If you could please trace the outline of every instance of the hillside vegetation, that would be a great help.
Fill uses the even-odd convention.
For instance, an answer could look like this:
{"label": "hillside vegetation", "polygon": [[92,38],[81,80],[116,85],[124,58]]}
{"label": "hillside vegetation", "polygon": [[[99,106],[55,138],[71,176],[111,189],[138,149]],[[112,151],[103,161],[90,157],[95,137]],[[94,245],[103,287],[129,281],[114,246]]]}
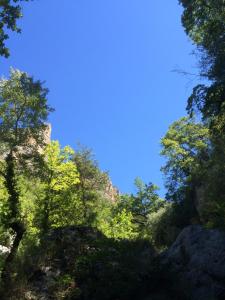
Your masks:
{"label": "hillside vegetation", "polygon": [[[48,118],[53,109],[48,104],[48,90],[41,81],[35,79],[25,72],[11,68],[9,78],[0,80],[0,269],[1,276],[0,285],[1,299],[78,299],[82,300],[175,299],[188,299],[188,286],[184,286],[178,292],[173,286],[177,277],[167,265],[161,263],[161,253],[170,247],[184,228],[190,225],[200,225],[210,231],[210,237],[225,229],[225,0],[179,0],[183,8],[182,23],[185,31],[195,46],[199,64],[199,83],[194,89],[187,101],[187,115],[171,124],[166,134],[161,140],[161,154],[166,160],[161,169],[165,177],[166,195],[164,200],[158,195],[158,187],[151,183],[145,183],[139,178],[135,178],[136,194],[121,194],[112,186],[108,173],[101,170],[91,150],[82,146],[73,149],[69,146],[62,147],[59,141],[51,141],[46,135],[49,129]],[[16,23],[21,14],[20,1],[0,1],[0,54],[8,57],[9,51],[5,45],[5,28],[18,31]],[[197,226],[192,232],[202,233]],[[223,299],[215,296],[207,299]],[[203,231],[204,237],[209,235]]]}

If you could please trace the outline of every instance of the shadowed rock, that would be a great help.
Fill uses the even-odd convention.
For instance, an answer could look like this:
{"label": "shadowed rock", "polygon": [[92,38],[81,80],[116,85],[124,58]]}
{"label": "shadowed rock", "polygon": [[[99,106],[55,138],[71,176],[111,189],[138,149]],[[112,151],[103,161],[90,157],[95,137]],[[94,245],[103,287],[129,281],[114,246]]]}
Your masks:
{"label": "shadowed rock", "polygon": [[225,233],[218,230],[208,230],[198,225],[194,225],[186,228],[182,231],[173,245],[162,255],[161,264],[170,272],[174,275],[174,279],[176,282],[176,289],[180,290],[184,295],[184,299],[199,300],[225,300]]}

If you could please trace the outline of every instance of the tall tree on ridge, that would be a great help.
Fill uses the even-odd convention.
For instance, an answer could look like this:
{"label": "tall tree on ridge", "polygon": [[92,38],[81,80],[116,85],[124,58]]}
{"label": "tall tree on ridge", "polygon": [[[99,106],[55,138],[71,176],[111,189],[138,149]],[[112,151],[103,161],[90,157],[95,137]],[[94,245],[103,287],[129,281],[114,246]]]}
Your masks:
{"label": "tall tree on ridge", "polygon": [[93,209],[96,205],[96,203],[100,196],[101,192],[105,192],[107,185],[109,181],[108,174],[100,170],[96,161],[94,158],[91,150],[87,148],[81,146],[75,153],[74,157],[74,161],[76,165],[79,175],[80,182],[78,183],[77,188],[78,194],[83,205],[83,214],[84,222],[90,225],[95,218],[94,213],[94,209]]}
{"label": "tall tree on ridge", "polygon": [[10,252],[6,259],[2,273],[2,279],[4,286],[10,285],[11,275],[11,268],[20,243],[26,230],[20,212],[20,191],[18,187],[18,176],[26,169],[30,169],[33,173],[35,160],[39,156],[40,146],[43,146],[44,137],[43,136],[46,125],[46,121],[49,113],[52,109],[48,106],[46,97],[49,90],[42,87],[41,81],[36,81],[27,74],[18,70],[11,69],[9,79],[2,79],[0,82],[0,141],[1,169],[0,175],[4,178],[4,183],[8,193],[7,209],[5,221],[5,227],[13,231],[14,237],[13,245]]}
{"label": "tall tree on ridge", "polygon": [[[38,208],[37,220],[39,218],[39,226],[42,237],[47,233],[52,226],[56,227],[60,225],[70,224],[71,219],[75,219],[74,222],[77,222],[74,211],[77,209],[76,204],[76,187],[79,182],[79,175],[75,163],[71,160],[75,152],[68,146],[61,148],[58,141],[53,141],[45,147],[43,158],[43,163],[41,169],[41,178],[40,182],[44,192],[42,198],[40,195],[38,200],[37,198]],[[70,192],[74,194],[71,198]]]}

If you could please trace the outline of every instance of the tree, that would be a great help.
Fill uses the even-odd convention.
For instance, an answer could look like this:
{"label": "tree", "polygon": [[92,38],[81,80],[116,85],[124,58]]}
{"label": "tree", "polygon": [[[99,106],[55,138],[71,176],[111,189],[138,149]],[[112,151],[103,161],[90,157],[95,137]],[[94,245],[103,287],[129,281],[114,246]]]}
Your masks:
{"label": "tree", "polygon": [[197,122],[193,117],[184,117],[175,122],[170,126],[168,131],[165,136],[161,141],[162,148],[161,155],[165,156],[166,162],[162,169],[165,176],[167,192],[166,197],[167,201],[172,201],[173,205],[169,219],[171,226],[178,229],[182,229],[186,226],[194,223],[205,222],[203,210],[204,211],[207,202],[201,200],[205,197],[200,197],[200,193],[205,193],[205,180],[208,170],[209,162],[212,149],[210,140],[209,129],[202,124]]}
{"label": "tree", "polygon": [[19,33],[21,32],[20,28],[18,28],[17,24],[17,20],[21,18],[22,16],[22,10],[21,5],[14,5],[17,3],[24,1],[30,1],[28,0],[1,0],[0,3],[0,55],[6,57],[8,57],[10,53],[9,54],[9,49],[6,47],[5,42],[9,37],[7,30],[15,31],[15,32]]}
{"label": "tree", "polygon": [[209,159],[210,147],[209,130],[201,123],[197,123],[193,117],[184,117],[176,121],[170,126],[168,131],[161,141],[162,149],[161,154],[167,158],[165,166],[161,169],[166,177],[166,186],[168,189],[168,198],[170,199],[181,189],[188,185],[196,184],[200,180],[199,178],[204,171],[205,167],[204,166]]}
{"label": "tree", "polygon": [[183,5],[184,9],[182,17],[182,22],[186,32],[196,46],[199,54],[200,70],[200,75],[206,82],[206,83],[195,86],[191,95],[188,100],[188,104],[187,108],[190,115],[195,111],[200,112],[205,125],[209,128],[211,147],[210,156],[208,162],[207,170],[203,179],[205,192],[204,197],[208,203],[208,207],[207,212],[208,216],[208,220],[216,226],[221,225],[224,227],[225,222],[224,218],[225,206],[225,200],[224,196],[225,186],[224,166],[225,162],[225,73],[225,0],[180,0],[179,2]]}
{"label": "tree", "polygon": [[100,209],[99,205],[102,199],[106,190],[107,185],[109,181],[108,174],[100,170],[98,166],[97,162],[94,158],[91,150],[84,147],[80,147],[75,153],[74,158],[73,158],[77,168],[79,175],[80,182],[78,183],[77,188],[78,194],[81,201],[83,205],[83,219],[85,224],[91,224],[95,221],[97,212],[96,208]]}
{"label": "tree", "polygon": [[75,190],[80,181],[78,172],[75,163],[71,160],[75,152],[68,146],[61,148],[58,141],[53,141],[46,146],[43,156],[43,164],[41,172],[41,185],[42,197],[39,190],[39,200],[37,200],[39,225],[42,235],[47,233],[51,227],[56,227],[76,222],[74,210],[77,208],[76,203],[79,200]]}
{"label": "tree", "polygon": [[224,69],[224,62],[223,58],[225,54],[225,0],[219,0],[216,1],[212,0],[180,0],[179,2],[183,5],[184,9],[182,17],[182,23],[184,27],[187,34],[197,46],[199,50],[202,54],[201,59],[203,60],[202,69],[202,75],[208,77],[209,79],[218,81],[218,80],[225,76]]}
{"label": "tree", "polygon": [[147,184],[145,184],[140,178],[136,178],[135,181],[135,185],[137,189],[137,191],[136,195],[133,195],[134,202],[133,203],[133,208],[132,208],[134,216],[138,217],[138,216],[143,219],[146,220],[148,214],[154,211],[158,210],[158,209],[161,205],[163,201],[156,192],[160,189],[155,185],[151,183]]}
{"label": "tree", "polygon": [[104,220],[101,222],[100,227],[101,230],[107,237],[115,239],[132,239],[136,237],[137,237],[137,233],[136,226],[134,225],[132,213],[126,210],[127,209],[122,209],[122,210],[113,215],[113,213],[110,217],[108,221]]}
{"label": "tree", "polygon": [[175,209],[174,208],[174,204],[170,202],[164,201],[164,204],[157,210],[153,212],[148,215],[148,219],[146,229],[149,239],[153,245],[160,249],[162,249],[171,245],[174,241],[179,232],[180,232],[177,226],[174,213]]}
{"label": "tree", "polygon": [[197,47],[200,58],[200,76],[207,79],[210,84],[200,84],[195,87],[188,103],[188,110],[191,111],[195,107],[202,112],[204,119],[210,119],[219,114],[225,98],[225,0],[180,0],[179,2],[183,5],[184,9],[182,17],[182,23],[188,36],[190,37]]}
{"label": "tree", "polygon": [[146,184],[139,178],[135,178],[135,185],[137,189],[137,193],[129,195],[121,195],[120,199],[118,203],[116,203],[116,211],[120,212],[124,210],[132,214],[132,221],[140,235],[145,235],[146,227],[148,221],[148,217],[150,213],[157,211],[164,204],[164,200],[159,197],[157,193],[158,187],[152,183]]}
{"label": "tree", "polygon": [[18,185],[18,176],[26,169],[30,169],[34,170],[32,166],[39,155],[40,148],[44,142],[44,131],[46,127],[46,122],[48,115],[51,110],[47,103],[47,96],[48,90],[42,86],[41,81],[36,81],[26,73],[17,70],[11,69],[9,79],[2,79],[0,82],[0,142],[1,170],[0,174],[4,180],[4,184],[8,194],[6,218],[5,219],[5,227],[11,229],[15,237],[11,251],[6,259],[2,274],[2,278],[5,285],[10,283],[11,266],[22,238],[26,229],[22,220],[20,210],[20,191]]}

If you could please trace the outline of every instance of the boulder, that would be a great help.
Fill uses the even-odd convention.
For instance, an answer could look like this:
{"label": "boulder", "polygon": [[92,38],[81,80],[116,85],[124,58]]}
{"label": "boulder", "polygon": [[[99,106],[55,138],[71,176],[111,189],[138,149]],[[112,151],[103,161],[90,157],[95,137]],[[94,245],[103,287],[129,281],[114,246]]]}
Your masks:
{"label": "boulder", "polygon": [[172,246],[165,252],[161,256],[161,263],[164,269],[174,281],[173,288],[183,295],[183,299],[200,300],[225,300],[225,233],[215,229],[206,229],[199,225],[193,225],[184,229],[180,234]]}

